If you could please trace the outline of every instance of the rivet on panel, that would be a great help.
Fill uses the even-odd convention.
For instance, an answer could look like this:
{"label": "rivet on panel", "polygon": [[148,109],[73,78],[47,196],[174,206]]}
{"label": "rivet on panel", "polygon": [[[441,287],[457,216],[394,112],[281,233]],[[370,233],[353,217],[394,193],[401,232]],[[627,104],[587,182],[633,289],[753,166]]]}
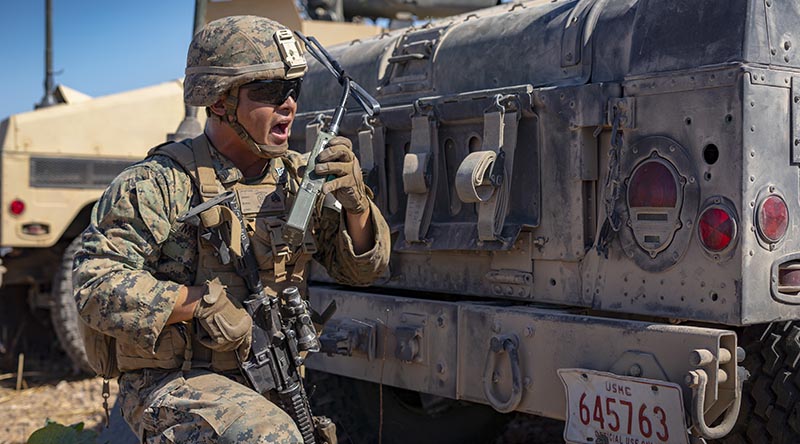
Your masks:
{"label": "rivet on panel", "polygon": [[527,326],[524,331],[524,335],[527,337],[532,337],[534,334],[534,327],[530,326]]}
{"label": "rivet on panel", "polygon": [[628,374],[633,377],[638,377],[642,375],[642,367],[637,364],[633,364],[629,369]]}

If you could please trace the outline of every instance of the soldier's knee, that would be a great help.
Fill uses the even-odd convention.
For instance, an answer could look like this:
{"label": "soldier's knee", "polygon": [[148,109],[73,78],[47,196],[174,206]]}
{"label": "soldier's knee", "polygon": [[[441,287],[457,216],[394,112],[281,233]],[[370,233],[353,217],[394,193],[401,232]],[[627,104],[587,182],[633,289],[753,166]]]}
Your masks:
{"label": "soldier's knee", "polygon": [[303,444],[303,439],[293,420],[286,413],[270,403],[269,410],[257,409],[249,410],[229,427],[221,437],[220,444]]}

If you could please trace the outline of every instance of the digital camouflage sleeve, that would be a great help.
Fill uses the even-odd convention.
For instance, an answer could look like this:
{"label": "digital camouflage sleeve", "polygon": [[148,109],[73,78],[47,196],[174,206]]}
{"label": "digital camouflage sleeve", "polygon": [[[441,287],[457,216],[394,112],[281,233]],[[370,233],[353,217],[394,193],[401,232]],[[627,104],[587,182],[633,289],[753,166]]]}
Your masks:
{"label": "digital camouflage sleeve", "polygon": [[[90,225],[82,235],[83,247],[75,256],[73,280],[79,312],[89,326],[147,351],[152,351],[176,301],[180,285],[193,285],[197,264],[197,235],[194,227],[176,222],[177,217],[198,203],[189,177],[172,159],[157,155],[129,167],[115,179],[94,207]],[[385,221],[373,203],[371,207],[375,242],[373,249],[360,255],[354,253],[351,239],[338,212],[325,208],[316,221],[315,235],[318,247],[315,257],[338,282],[350,285],[368,285],[384,272],[388,263],[390,250],[390,234]],[[229,172],[234,166],[220,155],[221,164],[214,167]],[[301,157],[294,152],[290,157],[293,164]]]}

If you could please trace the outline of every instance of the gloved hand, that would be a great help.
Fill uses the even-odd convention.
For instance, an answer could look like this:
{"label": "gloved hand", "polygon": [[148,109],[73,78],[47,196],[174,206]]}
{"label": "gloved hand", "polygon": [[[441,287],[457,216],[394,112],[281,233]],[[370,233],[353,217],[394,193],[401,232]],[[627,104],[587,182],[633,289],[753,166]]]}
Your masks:
{"label": "gloved hand", "polygon": [[369,201],[365,188],[359,163],[352,150],[352,144],[350,140],[344,137],[338,136],[330,140],[327,147],[318,155],[314,172],[321,176],[333,175],[338,177],[325,183],[322,188],[323,193],[332,193],[346,211],[352,214],[360,214],[369,208]]}
{"label": "gloved hand", "polygon": [[211,349],[217,351],[225,351],[238,350],[240,359],[245,359],[249,352],[252,340],[252,319],[240,303],[228,295],[219,280],[215,278],[207,283],[207,290],[195,308],[194,316],[208,336],[199,337],[199,342]]}

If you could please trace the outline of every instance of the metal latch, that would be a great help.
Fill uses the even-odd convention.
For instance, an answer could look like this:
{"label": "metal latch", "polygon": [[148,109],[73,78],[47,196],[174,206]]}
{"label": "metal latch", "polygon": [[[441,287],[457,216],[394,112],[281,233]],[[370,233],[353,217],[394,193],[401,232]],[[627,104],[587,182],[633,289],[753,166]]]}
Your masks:
{"label": "metal latch", "polygon": [[397,340],[397,345],[395,351],[395,356],[400,360],[407,363],[422,361],[421,348],[421,343],[423,335],[423,331],[422,327],[414,326],[398,326],[395,331],[395,336]]}
{"label": "metal latch", "polygon": [[324,332],[320,335],[319,339],[321,346],[320,352],[330,355],[337,355],[350,356],[359,355],[366,356],[368,360],[374,359],[376,355],[376,337],[377,325],[371,322],[348,318],[350,319],[334,319],[327,325]]}

